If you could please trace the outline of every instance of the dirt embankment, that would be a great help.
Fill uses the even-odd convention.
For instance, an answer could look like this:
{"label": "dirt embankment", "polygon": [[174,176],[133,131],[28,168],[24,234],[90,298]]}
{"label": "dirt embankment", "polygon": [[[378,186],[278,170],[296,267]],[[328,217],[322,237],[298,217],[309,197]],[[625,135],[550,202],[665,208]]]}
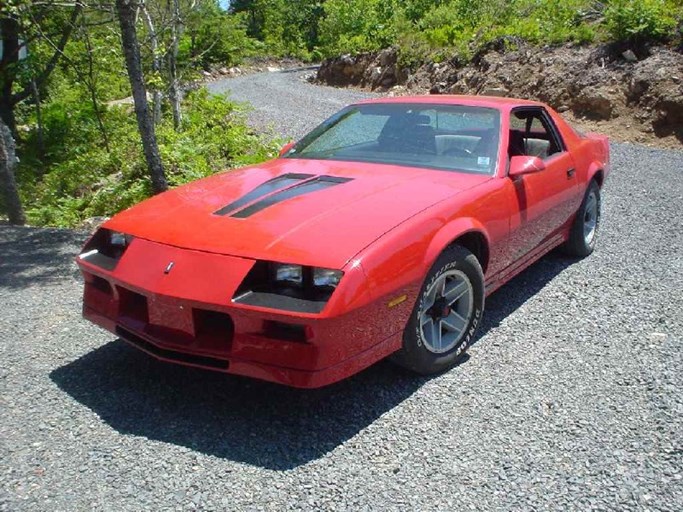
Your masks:
{"label": "dirt embankment", "polygon": [[529,98],[546,102],[572,120],[581,129],[606,133],[616,140],[642,143],[662,147],[680,148],[683,143],[683,53],[664,47],[654,47],[633,51],[611,45],[585,46],[534,47],[515,41],[498,41],[476,55],[470,63],[463,65],[456,60],[446,62],[425,64],[412,73],[399,67],[396,50],[392,49],[352,56],[346,55],[323,62],[317,74],[317,81],[336,86],[357,86],[396,95],[419,94],[475,94]]}

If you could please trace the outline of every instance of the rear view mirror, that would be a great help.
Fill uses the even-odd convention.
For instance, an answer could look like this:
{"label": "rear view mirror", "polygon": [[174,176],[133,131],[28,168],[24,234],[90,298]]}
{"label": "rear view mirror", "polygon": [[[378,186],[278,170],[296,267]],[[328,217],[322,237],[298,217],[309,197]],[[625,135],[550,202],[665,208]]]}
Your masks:
{"label": "rear view mirror", "polygon": [[527,156],[524,155],[520,156],[513,156],[510,161],[510,166],[508,175],[512,178],[541,171],[545,169],[545,165],[542,159],[535,156]]}
{"label": "rear view mirror", "polygon": [[280,157],[284,156],[295,144],[295,143],[296,142],[292,141],[283,146],[280,151],[279,154]]}

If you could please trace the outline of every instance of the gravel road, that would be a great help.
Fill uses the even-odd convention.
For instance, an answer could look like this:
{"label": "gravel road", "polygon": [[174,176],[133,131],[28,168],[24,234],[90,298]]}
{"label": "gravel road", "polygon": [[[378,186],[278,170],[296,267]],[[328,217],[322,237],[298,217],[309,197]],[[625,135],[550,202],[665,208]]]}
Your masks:
{"label": "gravel road", "polygon": [[[409,375],[383,362],[340,384],[310,392],[158,363],[80,318],[81,288],[72,260],[84,235],[65,230],[0,227],[0,509],[5,510],[468,510],[683,510],[683,153],[615,143],[612,174],[604,190],[603,221],[597,252],[581,262],[551,254],[490,297],[481,334],[467,361],[444,375],[429,380]],[[305,84],[295,72],[257,75],[211,84],[213,90],[231,89],[236,98],[254,101],[254,123],[277,120],[283,134],[296,136],[341,105],[364,95]]]}
{"label": "gravel road", "polygon": [[260,129],[273,132],[285,138],[299,138],[347,104],[371,97],[374,95],[355,90],[322,87],[308,83],[304,78],[313,73],[314,68],[302,70],[293,69],[277,73],[265,73],[211,82],[206,86],[210,91],[218,94],[228,93],[231,99],[251,104],[254,108],[249,115],[250,122]]}

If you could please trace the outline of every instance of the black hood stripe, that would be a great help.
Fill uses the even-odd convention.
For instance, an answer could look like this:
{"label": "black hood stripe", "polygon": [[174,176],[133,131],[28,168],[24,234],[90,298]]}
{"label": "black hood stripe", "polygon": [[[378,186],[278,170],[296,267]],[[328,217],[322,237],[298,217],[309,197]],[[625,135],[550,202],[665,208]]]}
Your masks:
{"label": "black hood stripe", "polygon": [[230,216],[237,218],[247,218],[269,207],[281,202],[303,195],[335,186],[353,180],[350,178],[345,178],[323,175],[277,192],[234,213]]}
{"label": "black hood stripe", "polygon": [[306,174],[298,174],[288,173],[269,180],[263,183],[250,192],[235,201],[216,211],[214,214],[222,216],[245,206],[250,203],[279,190],[281,190],[314,177],[314,175]]}

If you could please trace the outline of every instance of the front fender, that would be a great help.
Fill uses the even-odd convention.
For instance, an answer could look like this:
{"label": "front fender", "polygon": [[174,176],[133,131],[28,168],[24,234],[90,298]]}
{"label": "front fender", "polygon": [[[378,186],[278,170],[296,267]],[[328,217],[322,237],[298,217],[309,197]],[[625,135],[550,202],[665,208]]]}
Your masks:
{"label": "front fender", "polygon": [[445,248],[449,246],[454,241],[465,234],[474,232],[483,236],[487,246],[490,246],[490,237],[486,229],[482,223],[475,218],[467,217],[460,217],[445,225],[434,235],[427,249],[425,256],[425,264],[423,268],[423,274],[428,271]]}

